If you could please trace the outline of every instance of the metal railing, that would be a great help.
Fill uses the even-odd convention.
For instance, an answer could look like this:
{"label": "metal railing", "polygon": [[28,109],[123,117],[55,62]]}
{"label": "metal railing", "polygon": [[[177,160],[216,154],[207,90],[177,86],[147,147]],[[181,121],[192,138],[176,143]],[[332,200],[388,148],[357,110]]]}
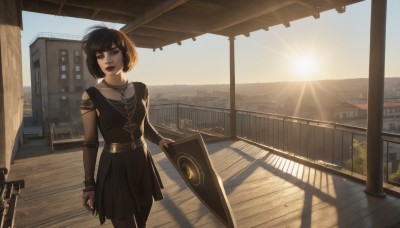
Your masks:
{"label": "metal railing", "polygon": [[200,106],[196,106],[183,104],[167,104],[165,105],[156,105],[151,106],[150,117],[151,122],[162,126],[168,128],[181,131],[187,130],[196,131],[200,131],[204,132],[218,135],[223,136],[230,136],[230,123],[229,110],[225,109],[204,107]]}
{"label": "metal railing", "polygon": [[[366,172],[366,146],[367,142],[366,129],[342,124],[266,113],[237,110],[236,115],[237,136],[288,154],[292,156],[298,157],[359,178],[365,178]],[[230,109],[225,109],[179,104],[167,104],[165,105],[151,105],[150,110],[150,122],[181,132],[187,130],[204,132],[230,137]],[[384,149],[384,178],[385,182],[400,186],[400,134],[382,133]]]}
{"label": "metal railing", "polygon": [[16,210],[17,200],[20,195],[20,190],[25,187],[25,182],[22,178],[21,180],[7,181],[5,177],[8,173],[8,169],[1,166],[0,171],[0,228],[6,227],[7,228],[11,227],[12,228],[14,227]]}

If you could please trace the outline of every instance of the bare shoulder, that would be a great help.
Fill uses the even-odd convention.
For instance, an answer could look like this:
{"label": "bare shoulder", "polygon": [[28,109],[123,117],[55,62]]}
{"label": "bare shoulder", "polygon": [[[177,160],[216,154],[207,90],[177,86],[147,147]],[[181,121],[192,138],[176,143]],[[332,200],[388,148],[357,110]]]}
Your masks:
{"label": "bare shoulder", "polygon": [[90,99],[90,96],[89,95],[85,90],[82,95],[82,100],[86,100]]}

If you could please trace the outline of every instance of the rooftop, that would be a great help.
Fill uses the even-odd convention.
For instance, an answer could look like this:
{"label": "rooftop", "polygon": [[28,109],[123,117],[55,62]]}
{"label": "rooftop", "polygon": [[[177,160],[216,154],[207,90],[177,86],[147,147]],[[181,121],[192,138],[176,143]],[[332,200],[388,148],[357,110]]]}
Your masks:
{"label": "rooftop", "polygon": [[[384,199],[372,197],[364,193],[364,185],[328,172],[303,165],[242,141],[227,141],[206,143],[213,164],[223,181],[238,227],[252,227],[256,226],[269,227],[393,227],[399,224],[400,199],[388,194]],[[80,149],[64,149],[51,153],[45,141],[38,139],[22,145],[12,166],[9,179],[26,179],[26,188],[21,190],[21,196],[16,209],[16,227],[99,227],[99,221],[83,208],[81,202],[83,169]],[[165,187],[163,191],[165,198],[161,201],[155,202],[148,223],[148,227],[221,227],[222,225],[190,191],[166,157],[155,144],[149,144]],[[110,221],[101,227],[112,227]]]}

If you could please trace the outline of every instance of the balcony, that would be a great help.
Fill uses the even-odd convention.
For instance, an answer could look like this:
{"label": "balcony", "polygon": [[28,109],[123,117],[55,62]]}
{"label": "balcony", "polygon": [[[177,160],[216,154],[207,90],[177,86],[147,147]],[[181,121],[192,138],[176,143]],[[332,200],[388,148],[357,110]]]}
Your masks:
{"label": "balcony", "polygon": [[[353,178],[364,183],[366,172],[366,129],[342,124],[273,114],[236,110],[236,130],[238,138],[249,143],[274,152],[284,157],[311,165],[317,165],[321,168]],[[151,123],[173,131],[188,132],[202,132],[217,137],[228,138],[231,134],[230,110],[179,104],[168,104],[151,106]],[[384,148],[384,179],[387,190],[399,191],[400,182],[400,135],[396,134],[385,133],[382,135]]]}
{"label": "balcony", "polygon": [[[177,104],[151,106],[150,116],[152,123],[160,127],[165,131],[187,133],[200,132],[208,139],[207,146],[212,162],[222,180],[239,228],[240,227],[395,227],[400,225],[398,214],[400,210],[400,202],[397,192],[398,181],[395,177],[397,166],[398,135],[384,134],[385,156],[385,186],[388,193],[382,200],[363,193],[365,173],[364,169],[365,129],[325,122],[252,112],[238,111],[236,124],[238,140],[229,140],[231,123],[228,110]],[[13,165],[11,174],[13,179],[24,178],[27,186],[21,193],[25,199],[18,202],[16,217],[16,227],[99,227],[98,219],[85,211],[81,205],[81,194],[83,171],[80,147],[61,150],[52,153],[44,141],[37,140],[22,146]],[[187,187],[166,157],[156,145],[149,145],[165,186],[163,200],[155,203],[148,222],[148,227],[220,227],[224,226],[201,203]],[[113,227],[108,221],[103,227]]]}

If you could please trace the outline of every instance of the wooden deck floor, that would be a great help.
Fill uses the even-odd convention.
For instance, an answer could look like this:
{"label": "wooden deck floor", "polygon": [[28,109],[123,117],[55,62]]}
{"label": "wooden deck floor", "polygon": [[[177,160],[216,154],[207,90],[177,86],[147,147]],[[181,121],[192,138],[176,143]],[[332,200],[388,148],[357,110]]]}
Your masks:
{"label": "wooden deck floor", "polygon": [[[346,179],[283,158],[241,141],[225,141],[207,145],[213,164],[222,179],[236,219],[238,227],[396,227],[400,219],[400,199],[390,195],[383,199],[379,199],[368,196],[363,192],[364,186]],[[27,186],[20,193],[25,199],[19,198],[16,216],[16,227],[100,227],[98,218],[92,216],[81,207],[81,194],[83,171],[80,149],[66,149],[50,153],[50,148],[43,145],[43,141],[34,140],[22,146],[12,167],[9,180],[24,178]],[[147,227],[224,227],[221,223],[206,209],[187,187],[162,152],[155,145],[150,145],[154,159],[158,167],[165,186],[164,193],[165,199],[154,204]],[[112,227],[109,221],[101,227]]]}

